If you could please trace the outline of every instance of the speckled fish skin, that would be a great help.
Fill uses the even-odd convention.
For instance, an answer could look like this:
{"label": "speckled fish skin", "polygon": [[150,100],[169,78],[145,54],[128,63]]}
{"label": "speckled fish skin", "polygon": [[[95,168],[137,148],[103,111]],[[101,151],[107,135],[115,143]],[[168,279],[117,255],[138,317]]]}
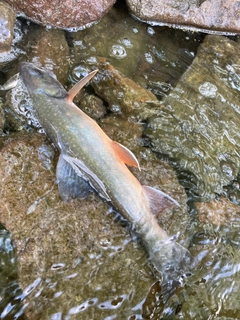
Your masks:
{"label": "speckled fish skin", "polygon": [[188,251],[179,244],[171,240],[167,234],[159,225],[155,217],[151,212],[149,204],[144,193],[143,187],[136,178],[119,158],[112,148],[111,144],[111,140],[94,121],[83,112],[73,103],[69,102],[67,93],[60,83],[49,74],[46,70],[39,68],[29,63],[20,63],[20,76],[26,87],[32,100],[35,114],[48,136],[66,159],[80,159],[101,181],[106,189],[105,200],[110,200],[116,209],[132,224],[133,228],[141,238],[149,254],[150,258],[158,271],[163,274],[169,265],[176,265],[176,272],[184,270],[186,265],[190,260],[190,255]]}

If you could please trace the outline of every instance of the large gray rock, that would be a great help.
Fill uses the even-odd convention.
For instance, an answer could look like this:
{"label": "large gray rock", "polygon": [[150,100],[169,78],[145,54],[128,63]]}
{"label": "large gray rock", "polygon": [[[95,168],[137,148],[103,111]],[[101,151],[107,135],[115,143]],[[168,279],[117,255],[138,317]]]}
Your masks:
{"label": "large gray rock", "polygon": [[239,54],[240,44],[221,36],[207,36],[199,49],[195,60],[185,73],[176,87],[165,100],[164,107],[159,110],[157,115],[150,118],[148,128],[145,133],[150,138],[153,149],[157,152],[168,156],[179,170],[181,179],[191,195],[206,201],[212,199],[216,193],[222,195],[224,186],[229,184],[238,174],[240,167],[239,149],[240,143],[240,93],[240,59]]}
{"label": "large gray rock", "polygon": [[5,0],[10,4],[21,14],[25,16],[31,20],[44,25],[51,25],[55,27],[62,28],[77,28],[86,26],[88,24],[95,22],[99,20],[109,11],[113,4],[114,4],[115,0],[95,0],[91,1],[83,0],[79,0],[71,1],[73,0],[61,1],[55,0],[51,1],[43,0]]}
{"label": "large gray rock", "polygon": [[208,0],[165,0],[161,1],[157,0],[127,0],[127,2],[130,12],[139,19],[148,22],[153,25],[169,25],[175,27],[180,27],[190,29],[204,30],[208,32],[227,33],[240,33],[240,12],[239,1],[235,0],[224,1]]}

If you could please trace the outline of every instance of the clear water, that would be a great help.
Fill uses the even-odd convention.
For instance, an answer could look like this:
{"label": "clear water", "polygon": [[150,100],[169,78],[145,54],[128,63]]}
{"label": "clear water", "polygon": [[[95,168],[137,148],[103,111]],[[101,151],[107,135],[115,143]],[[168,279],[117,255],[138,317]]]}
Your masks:
{"label": "clear water", "polygon": [[[182,285],[174,289],[167,302],[162,295],[165,289],[154,275],[145,251],[130,230],[128,224],[95,195],[86,200],[64,203],[60,200],[55,181],[55,165],[58,155],[44,136],[19,139],[19,144],[5,144],[7,136],[23,128],[31,132],[32,122],[22,123],[13,121],[12,113],[5,107],[8,121],[1,142],[1,177],[4,177],[1,193],[0,208],[1,222],[11,231],[11,235],[3,228],[0,234],[0,261],[1,269],[0,314],[2,319],[132,319],[240,319],[239,296],[239,270],[240,266],[239,215],[238,206],[233,209],[235,217],[221,225],[215,225],[208,221],[200,221],[192,194],[187,206],[170,216],[166,214],[159,218],[170,234],[176,234],[180,231],[179,240],[189,244],[189,249],[198,263],[191,277],[182,280]],[[1,73],[4,79],[15,73],[19,60],[40,62],[59,76],[63,84],[69,86],[95,67],[100,58],[109,63],[117,70],[154,94],[160,101],[164,101],[177,85],[180,78],[191,64],[205,35],[166,28],[149,26],[136,20],[129,16],[124,5],[117,4],[103,20],[89,29],[73,32],[58,32],[21,21],[17,29],[15,45],[16,52],[15,59]],[[145,142],[141,137],[144,123],[134,124],[120,114],[118,107],[111,109],[101,123],[108,134],[129,147],[133,146],[141,161],[143,174],[135,172],[142,183],[164,184],[167,192],[179,194],[183,204],[187,200],[182,187],[178,186],[168,166],[160,165],[149,149],[143,147]],[[203,97],[214,98],[216,94],[216,87],[208,81],[198,91]],[[192,175],[187,171],[181,171],[179,179],[188,192],[194,183]],[[225,190],[225,195],[232,200],[238,199],[237,177]],[[48,44],[52,36],[56,41],[51,50],[41,49],[40,39],[45,39]],[[27,112],[27,102],[19,104],[20,111]],[[230,83],[238,84],[238,78],[229,78]],[[87,92],[92,94],[94,90],[88,87]],[[4,100],[6,94],[0,93]],[[32,154],[29,158],[29,149]]]}

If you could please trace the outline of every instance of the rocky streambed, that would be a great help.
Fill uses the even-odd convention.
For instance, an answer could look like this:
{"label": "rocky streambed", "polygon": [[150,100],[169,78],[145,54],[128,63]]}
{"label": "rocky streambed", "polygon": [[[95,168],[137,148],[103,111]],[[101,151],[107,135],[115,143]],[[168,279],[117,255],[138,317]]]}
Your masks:
{"label": "rocky streambed", "polygon": [[[66,203],[61,201],[55,180],[55,174],[58,152],[44,134],[30,114],[28,101],[19,87],[9,91],[0,90],[0,169],[1,185],[0,208],[0,258],[1,264],[0,317],[4,319],[108,319],[238,319],[240,315],[238,299],[239,277],[239,203],[240,199],[239,174],[239,95],[240,81],[239,40],[237,36],[231,37],[184,31],[149,25],[133,19],[124,4],[117,2],[101,20],[89,28],[77,31],[48,28],[15,15],[13,8],[1,2],[3,16],[0,20],[0,85],[4,87],[4,83],[18,71],[19,61],[29,61],[45,67],[54,72],[59,80],[67,89],[90,71],[97,68],[99,72],[88,86],[76,97],[75,102],[82,110],[95,119],[107,134],[133,151],[141,164],[141,172],[132,170],[142,184],[159,188],[177,200],[181,206],[158,216],[160,226],[190,250],[197,263],[191,277],[186,277],[166,302],[163,298],[164,289],[161,285],[161,280],[155,272],[141,243],[131,231],[129,224],[112,208],[96,195]],[[211,1],[201,2],[178,8],[183,16],[188,10],[203,9]]]}

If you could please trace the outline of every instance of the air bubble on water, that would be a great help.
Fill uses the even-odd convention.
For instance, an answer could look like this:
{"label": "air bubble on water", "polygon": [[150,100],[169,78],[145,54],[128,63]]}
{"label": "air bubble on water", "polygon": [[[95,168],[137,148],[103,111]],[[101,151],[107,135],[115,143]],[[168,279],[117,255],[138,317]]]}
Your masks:
{"label": "air bubble on water", "polygon": [[213,84],[209,82],[205,82],[199,86],[199,91],[204,97],[209,98],[215,98],[217,94],[218,90],[218,88]]}
{"label": "air bubble on water", "polygon": [[147,30],[148,34],[150,35],[154,35],[155,33],[154,29],[152,27],[148,27]]}
{"label": "air bubble on water", "polygon": [[118,59],[122,59],[126,57],[127,55],[127,53],[124,47],[124,46],[118,44],[114,44],[114,46],[113,44],[110,50],[110,56],[114,57]]}
{"label": "air bubble on water", "polygon": [[121,45],[122,44],[127,48],[132,48],[133,46],[130,39],[126,38],[124,38],[120,40]]}
{"label": "air bubble on water", "polygon": [[62,318],[62,313],[60,312],[56,312],[58,313],[53,314],[50,316],[50,320],[61,320]]}

